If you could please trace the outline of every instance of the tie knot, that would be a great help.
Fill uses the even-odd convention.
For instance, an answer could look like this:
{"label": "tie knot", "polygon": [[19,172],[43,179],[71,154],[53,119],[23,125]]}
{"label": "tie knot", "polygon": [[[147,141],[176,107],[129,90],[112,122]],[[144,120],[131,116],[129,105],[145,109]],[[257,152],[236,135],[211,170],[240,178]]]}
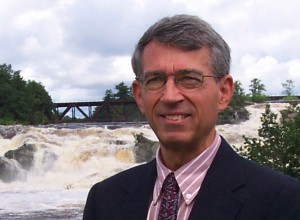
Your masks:
{"label": "tie knot", "polygon": [[167,177],[165,178],[162,188],[163,191],[176,192],[180,191],[179,190],[179,187],[177,182],[175,178],[174,172],[170,172],[172,173],[169,173]]}

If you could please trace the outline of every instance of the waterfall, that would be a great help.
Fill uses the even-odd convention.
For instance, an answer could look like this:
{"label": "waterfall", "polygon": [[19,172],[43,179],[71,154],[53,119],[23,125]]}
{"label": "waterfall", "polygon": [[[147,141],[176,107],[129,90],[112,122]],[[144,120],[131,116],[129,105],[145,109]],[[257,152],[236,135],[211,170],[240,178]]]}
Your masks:
{"label": "waterfall", "polygon": [[[14,160],[4,159],[11,167],[11,172],[19,175],[16,182],[0,182],[0,219],[10,216],[11,218],[25,215],[34,216],[51,216],[55,219],[64,215],[67,219],[80,219],[82,211],[88,191],[93,184],[121,171],[137,165],[134,159],[134,134],[143,133],[146,138],[157,141],[156,137],[148,125],[116,126],[111,127],[97,124],[62,124],[58,125],[38,126],[0,126],[0,159],[9,151],[18,149],[22,146],[35,145],[33,165],[27,170],[23,168]],[[265,109],[265,104],[257,104],[246,107],[250,113],[250,120],[232,125],[227,124],[216,126],[219,133],[227,139],[229,143],[238,146],[243,144],[242,135],[253,137],[257,136],[257,130],[260,125],[260,118]],[[287,104],[282,104],[271,103],[271,110],[278,114],[281,109],[285,108]]]}

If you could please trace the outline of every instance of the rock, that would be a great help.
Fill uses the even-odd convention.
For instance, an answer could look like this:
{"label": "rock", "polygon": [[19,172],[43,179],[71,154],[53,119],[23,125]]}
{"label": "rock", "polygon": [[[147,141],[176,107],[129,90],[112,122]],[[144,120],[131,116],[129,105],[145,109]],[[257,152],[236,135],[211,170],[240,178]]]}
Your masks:
{"label": "rock", "polygon": [[296,112],[294,112],[288,109],[284,109],[280,111],[281,115],[281,122],[286,122],[291,121],[293,122],[297,116],[299,114]]}
{"label": "rock", "polygon": [[109,144],[114,145],[125,145],[128,143],[126,141],[122,140],[113,140],[109,142]]}
{"label": "rock", "polygon": [[243,107],[234,109],[230,106],[228,106],[228,108],[222,112],[220,112],[218,116],[217,125],[230,124],[236,124],[243,121],[249,120],[249,113],[246,108]]}
{"label": "rock", "polygon": [[0,137],[1,135],[3,139],[11,139],[22,130],[22,127],[20,126],[1,126],[0,124]]}
{"label": "rock", "polygon": [[135,145],[134,149],[135,157],[135,162],[138,163],[147,162],[151,160],[156,156],[156,152],[159,145],[159,143],[151,140],[145,137],[144,136],[141,132],[140,134],[135,135]]}
{"label": "rock", "polygon": [[26,170],[30,170],[34,164],[34,155],[36,151],[37,150],[35,145],[26,143],[23,145],[15,150],[10,150],[3,155],[9,159],[13,159],[19,162],[22,168]]}
{"label": "rock", "polygon": [[235,118],[238,119],[240,121],[244,121],[249,120],[249,115],[250,115],[246,108],[239,108],[236,112],[237,117]]}
{"label": "rock", "polygon": [[26,171],[22,169],[20,164],[16,161],[5,157],[0,157],[0,180],[4,182],[11,182],[16,180],[20,180],[25,181],[26,179],[26,175],[27,175]]}
{"label": "rock", "polygon": [[120,125],[107,125],[107,127],[106,128],[110,130],[115,130],[121,128],[123,127]]}
{"label": "rock", "polygon": [[58,156],[54,153],[50,151],[46,150],[43,153],[43,157],[42,162],[43,170],[46,171],[50,171],[53,166],[55,162],[58,158]]}

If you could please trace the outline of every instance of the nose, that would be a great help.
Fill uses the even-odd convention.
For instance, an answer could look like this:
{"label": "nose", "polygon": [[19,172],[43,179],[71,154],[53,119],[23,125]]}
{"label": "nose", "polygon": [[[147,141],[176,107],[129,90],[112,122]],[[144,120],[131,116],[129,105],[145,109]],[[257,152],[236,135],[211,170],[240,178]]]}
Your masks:
{"label": "nose", "polygon": [[184,98],[184,96],[182,94],[180,88],[179,90],[176,84],[175,85],[174,77],[168,77],[167,81],[163,89],[163,93],[162,93],[160,101],[164,102],[165,103],[170,104],[182,101]]}

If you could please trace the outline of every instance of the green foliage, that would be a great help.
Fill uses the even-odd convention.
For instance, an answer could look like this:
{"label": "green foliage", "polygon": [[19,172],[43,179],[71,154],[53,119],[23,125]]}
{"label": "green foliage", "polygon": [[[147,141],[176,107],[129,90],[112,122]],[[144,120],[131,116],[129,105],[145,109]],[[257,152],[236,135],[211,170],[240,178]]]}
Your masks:
{"label": "green foliage", "polygon": [[244,145],[240,148],[235,148],[241,155],[259,163],[270,167],[275,170],[286,174],[296,178],[300,179],[300,112],[300,108],[292,106],[288,108],[287,114],[293,117],[287,117],[280,123],[277,118],[277,114],[273,113],[270,108],[270,105],[267,105],[264,113],[261,118],[262,125],[258,132],[258,138],[248,137],[244,137]]}
{"label": "green foliage", "polygon": [[133,100],[133,97],[131,92],[131,88],[127,86],[123,81],[115,86],[115,93],[110,89],[106,90],[105,95],[103,99],[103,100],[108,101],[124,100],[125,101],[129,100]]}
{"label": "green foliage", "polygon": [[282,99],[285,101],[293,101],[298,100],[298,97],[293,95],[294,83],[294,81],[292,80],[286,80],[286,82],[284,83],[282,83],[282,85],[284,89],[282,93],[282,94],[287,95]]}
{"label": "green foliage", "polygon": [[265,85],[260,82],[262,81],[256,78],[255,78],[251,80],[250,89],[252,95],[258,94],[262,94],[263,91],[266,91],[265,86]]}
{"label": "green foliage", "polygon": [[242,87],[242,85],[240,81],[235,81],[234,86],[234,93],[228,107],[223,111],[219,113],[218,124],[233,123],[243,120],[248,119],[249,115],[249,112],[245,109],[246,101],[246,96]]}
{"label": "green foliage", "polygon": [[104,98],[104,101],[110,101],[114,100],[114,95],[111,89],[107,89],[109,90],[106,90]]}
{"label": "green foliage", "polygon": [[254,94],[253,96],[252,94],[251,101],[257,103],[262,103],[266,101],[267,101],[267,96],[263,94]]}
{"label": "green foliage", "polygon": [[287,96],[288,97],[292,96],[293,95],[294,81],[292,80],[286,80],[286,82],[284,83],[282,83],[282,85],[284,89],[285,90],[281,93]]}
{"label": "green foliage", "polygon": [[14,71],[10,65],[4,64],[0,66],[0,124],[14,124],[18,123],[25,124],[45,124],[50,122],[52,118],[54,105],[50,97],[45,89],[41,84],[34,81],[25,81],[20,75],[20,71]]}
{"label": "green foliage", "polygon": [[126,86],[124,82],[122,82],[118,84],[115,87],[116,93],[114,95],[115,100],[133,100],[133,97],[131,92],[131,88],[127,86]]}
{"label": "green foliage", "polygon": [[251,94],[250,93],[251,100],[252,102],[261,103],[267,100],[267,96],[263,94],[263,91],[266,91],[265,86],[265,85],[261,83],[261,80],[255,78],[251,80],[250,88]]}
{"label": "green foliage", "polygon": [[139,110],[136,104],[134,103],[126,103],[126,101],[134,101],[134,99],[131,92],[131,87],[126,86],[124,82],[121,82],[115,86],[115,93],[110,89],[106,90],[105,95],[103,99],[106,101],[103,105],[96,108],[95,112],[97,116],[96,120],[103,121],[133,121],[137,122],[138,121],[142,118]]}
{"label": "green foliage", "polygon": [[298,100],[298,97],[296,96],[286,96],[282,98],[282,100],[287,101],[293,101]]}
{"label": "green foliage", "polygon": [[232,99],[230,103],[230,106],[237,107],[241,107],[245,106],[246,97],[243,87],[242,89],[242,85],[240,81],[235,81],[234,84],[234,93]]}
{"label": "green foliage", "polygon": [[0,124],[3,125],[8,125],[15,124],[15,121],[11,118],[14,118],[10,116],[6,116],[2,118],[0,118]]}

